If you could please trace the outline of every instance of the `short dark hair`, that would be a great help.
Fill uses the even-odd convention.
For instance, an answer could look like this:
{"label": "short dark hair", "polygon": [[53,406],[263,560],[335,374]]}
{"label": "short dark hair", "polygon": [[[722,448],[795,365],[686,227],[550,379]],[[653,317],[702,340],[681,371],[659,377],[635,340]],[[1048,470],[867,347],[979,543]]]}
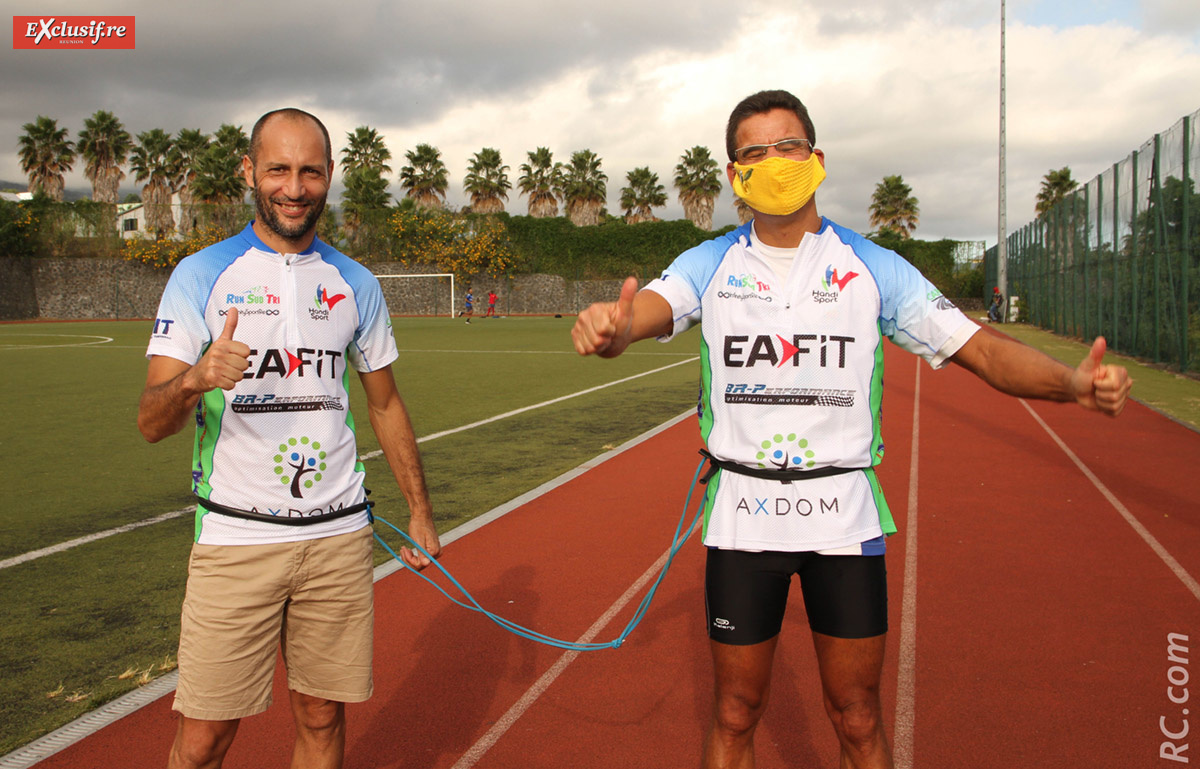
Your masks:
{"label": "short dark hair", "polygon": [[728,121],[726,131],[726,148],[730,161],[736,161],[735,152],[737,148],[737,130],[746,118],[776,109],[784,109],[793,112],[801,122],[807,135],[806,139],[815,146],[816,139],[815,130],[807,109],[799,99],[789,92],[782,90],[763,90],[743,99],[733,110]]}
{"label": "short dark hair", "polygon": [[268,112],[261,116],[254,125],[251,133],[249,155],[251,162],[255,164],[258,151],[261,146],[261,134],[267,122],[272,118],[277,116],[293,120],[307,119],[313,121],[320,129],[324,139],[326,159],[327,164],[332,162],[332,152],[330,136],[324,124],[312,114],[297,108],[283,108]]}

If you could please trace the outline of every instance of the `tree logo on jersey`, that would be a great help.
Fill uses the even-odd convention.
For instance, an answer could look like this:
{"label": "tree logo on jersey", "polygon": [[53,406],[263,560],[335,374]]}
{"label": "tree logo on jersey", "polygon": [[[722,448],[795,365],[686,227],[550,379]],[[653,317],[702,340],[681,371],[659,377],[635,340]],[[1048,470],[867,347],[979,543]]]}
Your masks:
{"label": "tree logo on jersey", "polygon": [[852,279],[858,276],[857,272],[850,271],[839,277],[838,271],[829,264],[821,283],[822,289],[812,291],[813,299],[818,303],[826,303],[837,302],[841,293]]}
{"label": "tree logo on jersey", "polygon": [[761,449],[756,454],[759,468],[768,469],[789,470],[812,468],[815,464],[815,452],[809,448],[809,441],[803,438],[797,439],[797,435],[793,433],[787,435],[777,434],[770,438],[761,442]]}
{"label": "tree logo on jersey", "polygon": [[327,455],[321,448],[321,444],[306,437],[288,439],[279,445],[279,452],[274,457],[274,472],[279,477],[282,484],[290,486],[291,497],[298,499],[303,499],[303,489],[310,489],[322,480],[323,474],[327,467],[324,461]]}

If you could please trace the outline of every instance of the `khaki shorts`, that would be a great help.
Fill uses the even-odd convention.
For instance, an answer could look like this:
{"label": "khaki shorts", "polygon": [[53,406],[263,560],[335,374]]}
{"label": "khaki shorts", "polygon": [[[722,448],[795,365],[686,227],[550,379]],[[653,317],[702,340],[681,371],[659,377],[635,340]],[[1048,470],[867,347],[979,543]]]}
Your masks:
{"label": "khaki shorts", "polygon": [[366,526],[357,531],[332,537],[281,544],[236,546],[193,545],[181,625],[178,683],[173,708],[187,717],[206,720],[236,719],[263,712],[270,706],[277,649],[282,645],[290,690],[338,702],[362,702],[372,693],[373,588],[371,527]]}

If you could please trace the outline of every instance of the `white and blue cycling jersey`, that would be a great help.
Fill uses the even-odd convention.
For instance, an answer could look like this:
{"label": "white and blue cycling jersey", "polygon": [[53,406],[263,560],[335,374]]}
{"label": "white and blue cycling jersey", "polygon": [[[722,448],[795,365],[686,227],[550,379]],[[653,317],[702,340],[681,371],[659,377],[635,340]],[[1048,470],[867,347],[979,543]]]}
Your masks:
{"label": "white and blue cycling jersey", "polygon": [[884,336],[939,369],[978,329],[905,259],[824,218],[818,232],[805,235],[785,276],[778,275],[767,248],[759,242],[750,223],[681,254],[663,274],[645,288],[663,296],[673,309],[674,327],[663,342],[702,320],[699,426],[709,451],[718,459],[763,469],[865,468],[861,471],[786,483],[721,471],[707,484],[703,537],[707,546],[743,550],[808,551],[835,554],[882,554],[884,536],[896,530],[873,468],[882,460],[881,411]]}
{"label": "white and blue cycling jersey", "polygon": [[[193,491],[197,496],[231,508],[280,517],[320,516],[364,501],[364,471],[358,456],[347,388],[350,369],[365,373],[389,366],[397,355],[387,308],[377,279],[369,270],[317,239],[301,254],[279,254],[264,244],[250,226],[235,236],[183,259],[172,273],[161,301],[146,356],[168,356],[194,365],[223,330],[231,307],[239,312],[234,339],[250,346],[249,367],[232,391],[217,389],[204,394],[197,407],[192,469]],[[211,513],[200,506],[196,515],[195,541],[202,544],[265,544],[324,537],[356,530],[367,524],[366,511],[298,527]]]}

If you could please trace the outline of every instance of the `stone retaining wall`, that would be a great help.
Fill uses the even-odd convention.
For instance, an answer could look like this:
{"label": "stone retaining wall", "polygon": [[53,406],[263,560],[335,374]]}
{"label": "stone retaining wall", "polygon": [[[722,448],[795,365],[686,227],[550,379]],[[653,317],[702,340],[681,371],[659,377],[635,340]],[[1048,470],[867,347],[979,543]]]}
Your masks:
{"label": "stone retaining wall", "polygon": [[[153,318],[171,271],[125,260],[77,258],[0,258],[0,320],[42,319],[47,320]],[[571,281],[555,275],[527,275],[497,279],[484,276],[465,281],[457,279],[455,305],[451,308],[447,278],[381,279],[390,313],[397,315],[447,315],[460,312],[467,287],[474,293],[476,315],[486,312],[488,291],[493,290],[498,294],[497,312],[501,314],[573,314],[595,301],[616,299],[622,281]],[[393,263],[372,263],[368,265],[377,275],[418,274],[429,271]]]}
{"label": "stone retaining wall", "polygon": [[[0,258],[0,320],[44,319],[49,320],[137,318],[153,318],[170,272],[139,263],[113,259],[65,258]],[[448,315],[462,311],[465,292],[469,287],[475,298],[475,313],[480,316],[487,310],[487,293],[494,289],[498,295],[498,314],[575,314],[595,301],[612,301],[618,296],[622,280],[571,281],[555,275],[538,274],[496,279],[483,276],[455,283],[455,306],[451,308],[447,278],[382,279],[381,283],[390,312],[395,315]],[[418,274],[429,271],[393,263],[372,263],[368,265],[377,275]],[[983,309],[983,300],[954,299],[963,310]]]}

